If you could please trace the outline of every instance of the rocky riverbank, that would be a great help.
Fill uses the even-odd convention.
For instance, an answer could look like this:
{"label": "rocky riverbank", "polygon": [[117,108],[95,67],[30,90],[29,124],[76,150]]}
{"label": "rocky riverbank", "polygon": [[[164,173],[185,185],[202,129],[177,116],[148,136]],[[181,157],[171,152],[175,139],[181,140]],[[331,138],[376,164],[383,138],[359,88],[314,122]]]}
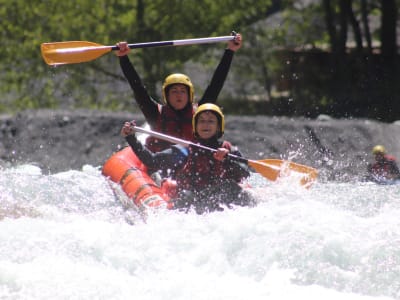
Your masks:
{"label": "rocky riverbank", "polygon": [[[226,119],[225,138],[238,146],[246,158],[256,159],[271,158],[291,159],[296,162],[314,167],[320,170],[320,179],[341,181],[358,180],[364,175],[367,163],[372,159],[370,152],[373,145],[383,143],[391,154],[400,157],[400,124],[396,123],[388,124],[370,120],[340,120],[322,116],[317,120],[298,118],[259,116],[233,116],[227,115]],[[73,169],[80,169],[86,164],[101,167],[104,162],[112,153],[125,145],[124,141],[119,135],[119,131],[124,121],[135,119],[138,125],[142,125],[144,121],[143,115],[124,112],[109,112],[86,110],[39,110],[22,112],[15,115],[0,115],[0,154],[1,164],[6,167],[27,163],[34,164],[42,168],[43,173],[53,173]]]}

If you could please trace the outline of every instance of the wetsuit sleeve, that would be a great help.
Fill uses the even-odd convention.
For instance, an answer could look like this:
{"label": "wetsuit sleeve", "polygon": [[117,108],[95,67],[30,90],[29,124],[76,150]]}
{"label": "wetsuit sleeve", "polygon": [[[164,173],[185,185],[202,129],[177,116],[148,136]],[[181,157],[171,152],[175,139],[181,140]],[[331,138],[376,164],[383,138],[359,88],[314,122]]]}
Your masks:
{"label": "wetsuit sleeve", "polygon": [[[230,177],[237,182],[239,182],[246,178],[250,176],[250,171],[248,165],[244,163],[232,160],[234,159],[224,159],[224,166],[227,170]],[[239,150],[235,150],[230,153],[236,156],[242,157],[242,155]]]}
{"label": "wetsuit sleeve", "polygon": [[400,178],[400,171],[396,162],[397,161],[391,161],[390,167],[391,169],[391,174],[393,174],[395,178]]}
{"label": "wetsuit sleeve", "polygon": [[125,138],[129,145],[138,157],[148,168],[153,169],[166,171],[170,169],[175,170],[183,166],[186,162],[189,153],[188,149],[182,146],[175,145],[171,147],[160,152],[153,153],[149,150],[139,141],[137,139],[135,135],[130,135]]}
{"label": "wetsuit sleeve", "polygon": [[125,77],[133,90],[135,99],[139,107],[143,113],[146,120],[153,127],[158,117],[159,112],[158,107],[158,103],[153,99],[149,95],[137,72],[130,61],[128,56],[127,55],[119,57],[120,66],[122,70]]}
{"label": "wetsuit sleeve", "polygon": [[214,73],[210,83],[207,88],[204,94],[198,103],[200,105],[206,103],[216,103],[218,97],[222,89],[228,74],[234,54],[234,51],[229,49],[225,49],[223,56],[221,60]]}

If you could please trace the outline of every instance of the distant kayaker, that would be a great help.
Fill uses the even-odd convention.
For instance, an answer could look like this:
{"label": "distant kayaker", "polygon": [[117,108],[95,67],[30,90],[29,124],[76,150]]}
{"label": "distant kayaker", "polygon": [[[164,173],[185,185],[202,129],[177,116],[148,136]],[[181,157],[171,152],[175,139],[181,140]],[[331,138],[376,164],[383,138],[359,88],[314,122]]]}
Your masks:
{"label": "distant kayaker", "polygon": [[[135,99],[143,113],[147,122],[153,130],[176,137],[188,140],[193,140],[191,124],[192,117],[195,109],[194,98],[194,87],[189,77],[184,74],[177,73],[167,76],[164,81],[162,88],[162,100],[163,106],[153,99],[148,93],[137,72],[131,63],[127,54],[131,51],[126,42],[120,42],[116,45],[121,49],[115,52],[119,58],[121,68],[133,91]],[[211,81],[204,94],[198,103],[198,105],[205,103],[215,103],[223,86],[231,65],[234,53],[242,46],[242,36],[235,33],[235,39],[230,41],[218,66],[215,71]],[[150,137],[146,141],[146,145],[151,151],[156,152],[167,148],[172,144]]]}
{"label": "distant kayaker", "polygon": [[387,181],[400,180],[400,171],[397,164],[395,157],[387,154],[384,146],[380,145],[375,145],[372,150],[372,153],[375,159],[374,163],[368,166],[368,173],[369,179],[381,183],[383,183]]}
{"label": "distant kayaker", "polygon": [[239,184],[250,175],[248,165],[231,160],[227,156],[228,152],[241,157],[241,152],[231,146],[223,147],[223,142],[218,140],[223,135],[225,122],[223,113],[216,104],[207,103],[199,106],[192,119],[193,134],[196,143],[218,150],[214,152],[193,146],[185,147],[178,145],[174,145],[158,153],[152,153],[136,139],[134,127],[134,121],[125,123],[121,130],[121,134],[144,164],[151,168],[160,168],[166,170],[171,170],[171,175],[177,182],[177,192],[174,196],[174,209],[188,209],[193,206],[197,213],[222,210],[221,205],[248,205],[252,203],[251,197]]}

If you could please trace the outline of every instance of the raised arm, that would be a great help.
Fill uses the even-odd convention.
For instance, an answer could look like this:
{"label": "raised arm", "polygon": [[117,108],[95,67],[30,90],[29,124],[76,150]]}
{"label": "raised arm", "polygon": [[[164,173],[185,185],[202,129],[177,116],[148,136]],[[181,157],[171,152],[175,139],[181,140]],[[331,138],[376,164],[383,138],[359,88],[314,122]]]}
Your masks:
{"label": "raised arm", "polygon": [[136,102],[144,115],[147,122],[152,125],[154,124],[157,118],[159,113],[158,106],[157,102],[151,98],[142,82],[140,77],[130,61],[128,55],[127,55],[130,51],[129,47],[128,47],[126,42],[121,42],[116,45],[121,49],[115,52],[119,59],[119,63],[125,77],[130,85],[135,97]]}
{"label": "raised arm", "polygon": [[234,54],[240,48],[242,44],[242,38],[241,34],[236,34],[234,40],[228,42],[228,46],[225,50],[223,56],[214,73],[210,83],[206,89],[203,96],[199,101],[198,105],[206,103],[216,103],[218,97],[222,89],[228,74]]}

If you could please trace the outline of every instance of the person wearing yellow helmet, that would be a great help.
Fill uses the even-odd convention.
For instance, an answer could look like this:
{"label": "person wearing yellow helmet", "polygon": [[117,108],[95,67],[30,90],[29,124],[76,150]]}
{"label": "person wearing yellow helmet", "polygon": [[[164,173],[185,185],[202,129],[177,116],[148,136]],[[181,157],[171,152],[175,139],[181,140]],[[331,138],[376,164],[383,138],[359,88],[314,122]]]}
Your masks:
{"label": "person wearing yellow helmet", "polygon": [[386,150],[384,146],[380,145],[377,145],[373,147],[372,152],[373,155],[382,155],[386,154]]}
{"label": "person wearing yellow helmet", "polygon": [[[200,105],[193,116],[192,121],[192,128],[194,137],[197,139],[211,138],[211,135],[215,135],[217,139],[223,136],[224,132],[225,125],[225,121],[224,116],[221,110],[217,105],[209,103],[205,103],[207,104]],[[210,115],[208,114],[212,114],[216,117],[212,117],[210,118],[214,120],[208,120],[208,122],[212,123],[214,125],[218,125],[215,130],[210,130],[201,134],[197,131],[200,129],[205,129],[201,125],[207,121],[207,120],[204,120],[206,115]],[[216,118],[217,122],[215,122],[215,118]],[[201,113],[206,112],[203,114]]]}
{"label": "person wearing yellow helmet", "polygon": [[[133,91],[136,101],[143,113],[147,122],[153,130],[176,137],[189,140],[193,140],[191,125],[191,120],[195,110],[194,101],[194,86],[190,79],[186,74],[176,73],[170,75],[165,78],[162,88],[162,104],[154,100],[148,93],[138,74],[127,56],[130,50],[126,42],[121,42],[116,45],[120,48],[116,53],[119,58],[121,68]],[[242,46],[242,35],[235,33],[235,39],[228,42],[228,45],[221,60],[214,73],[210,83],[198,103],[198,105],[210,102],[215,103],[223,86],[231,65],[234,53]],[[146,146],[154,152],[160,151],[170,146],[170,143],[151,137],[146,140]]]}
{"label": "person wearing yellow helmet", "polygon": [[[179,110],[184,107],[182,103],[176,102],[176,95],[170,93],[170,88],[181,85],[186,88],[186,94],[190,103],[193,103],[194,99],[194,87],[190,79],[187,75],[179,73],[171,74],[165,78],[162,88],[162,98],[163,104],[169,104],[177,110]],[[184,103],[185,105],[188,103]]]}
{"label": "person wearing yellow helmet", "polygon": [[198,214],[223,209],[222,205],[252,205],[252,198],[241,188],[240,183],[250,175],[248,165],[231,160],[227,156],[228,152],[241,157],[240,151],[233,147],[225,148],[219,138],[224,134],[224,116],[220,108],[214,104],[207,103],[200,106],[192,118],[193,132],[196,143],[217,150],[213,152],[194,146],[185,147],[178,145],[174,145],[160,152],[154,153],[148,150],[137,140],[132,122],[126,122],[121,130],[121,134],[126,140],[132,149],[144,164],[151,169],[157,167],[165,170],[169,170],[171,178],[175,179],[177,184],[177,192],[173,197],[173,207],[177,209],[189,209],[193,207]]}
{"label": "person wearing yellow helmet", "polygon": [[374,162],[367,167],[368,173],[368,179],[380,183],[386,183],[389,181],[400,180],[400,171],[397,164],[395,157],[387,154],[385,147],[382,145],[377,145],[373,147],[372,152],[374,156]]}

